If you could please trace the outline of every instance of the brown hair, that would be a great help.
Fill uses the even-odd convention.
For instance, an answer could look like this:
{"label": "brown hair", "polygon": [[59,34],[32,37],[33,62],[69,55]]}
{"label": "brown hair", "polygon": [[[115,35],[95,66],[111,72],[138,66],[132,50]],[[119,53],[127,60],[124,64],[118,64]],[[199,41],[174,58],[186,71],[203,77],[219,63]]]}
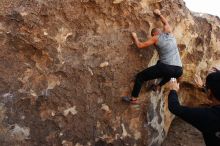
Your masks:
{"label": "brown hair", "polygon": [[160,29],[158,28],[153,28],[151,31],[151,36],[153,36],[155,32],[160,32]]}

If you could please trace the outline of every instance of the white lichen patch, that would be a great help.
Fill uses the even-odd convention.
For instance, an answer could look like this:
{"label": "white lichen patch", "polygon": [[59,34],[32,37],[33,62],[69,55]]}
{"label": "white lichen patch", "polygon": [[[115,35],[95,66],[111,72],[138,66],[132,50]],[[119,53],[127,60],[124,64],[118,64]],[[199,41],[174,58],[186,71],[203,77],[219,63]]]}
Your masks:
{"label": "white lichen patch", "polygon": [[14,126],[13,124],[13,129],[10,130],[11,136],[15,138],[15,139],[22,140],[28,139],[29,135],[30,135],[30,131],[29,127],[21,127],[17,124],[15,124]]}
{"label": "white lichen patch", "polygon": [[2,97],[7,98],[7,97],[12,98],[13,96],[14,95],[10,93],[6,93],[2,95]]}
{"label": "white lichen patch", "polygon": [[89,67],[88,66],[88,70],[93,77],[94,74],[91,68]]}
{"label": "white lichen patch", "polygon": [[53,110],[51,113],[52,118],[53,117],[55,116],[55,112]]}
{"label": "white lichen patch", "polygon": [[69,141],[65,140],[63,140],[62,143],[63,146],[73,146],[73,143]]}
{"label": "white lichen patch", "polygon": [[49,77],[47,79],[48,86],[47,89],[52,89],[56,86],[59,86],[60,84],[59,78],[57,76],[53,75],[49,75]]}
{"label": "white lichen patch", "polygon": [[77,114],[76,107],[77,106],[72,106],[74,107],[69,108],[65,110],[64,111],[63,113],[65,117],[66,116],[70,113],[70,114],[75,115]]}
{"label": "white lichen patch", "polygon": [[135,131],[134,136],[135,140],[141,139],[141,132],[137,131]]}
{"label": "white lichen patch", "polygon": [[75,146],[84,146],[79,143],[76,143]]}
{"label": "white lichen patch", "polygon": [[109,63],[106,61],[100,64],[101,69],[102,68],[109,66]]}
{"label": "white lichen patch", "polygon": [[124,124],[123,123],[121,124],[122,128],[122,138],[129,136],[128,135],[128,133],[126,129],[125,128]]}
{"label": "white lichen patch", "polygon": [[70,31],[66,28],[62,27],[59,29],[59,31],[56,36],[55,39],[59,44],[62,44],[66,41],[67,37],[72,35],[72,32],[68,32]]}
{"label": "white lichen patch", "polygon": [[43,33],[46,37],[48,34],[45,30]]}
{"label": "white lichen patch", "polygon": [[105,104],[102,104],[102,105],[101,109],[107,112],[111,112],[109,106]]}
{"label": "white lichen patch", "polygon": [[30,93],[31,95],[35,97],[37,97],[37,93],[33,90],[31,88]]}
{"label": "white lichen patch", "polygon": [[120,3],[125,0],[114,0],[113,3],[116,4]]}

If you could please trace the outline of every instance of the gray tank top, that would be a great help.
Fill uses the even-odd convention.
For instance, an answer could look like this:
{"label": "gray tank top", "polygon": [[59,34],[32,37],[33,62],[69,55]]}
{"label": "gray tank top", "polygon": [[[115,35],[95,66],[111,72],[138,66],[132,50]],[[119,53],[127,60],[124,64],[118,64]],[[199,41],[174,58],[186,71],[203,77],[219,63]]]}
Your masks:
{"label": "gray tank top", "polygon": [[159,56],[159,59],[162,63],[170,65],[178,66],[182,67],[182,64],[180,56],[175,37],[169,33],[161,33],[158,38],[158,42],[156,44],[156,48],[158,52]]}

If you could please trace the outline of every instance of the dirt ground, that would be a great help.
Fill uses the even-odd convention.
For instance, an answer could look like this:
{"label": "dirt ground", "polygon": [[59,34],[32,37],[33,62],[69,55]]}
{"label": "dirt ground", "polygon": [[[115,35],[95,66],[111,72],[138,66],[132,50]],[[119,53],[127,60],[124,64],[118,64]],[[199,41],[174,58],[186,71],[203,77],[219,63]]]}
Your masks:
{"label": "dirt ground", "polygon": [[205,144],[202,136],[200,132],[189,124],[178,118],[176,118],[173,122],[171,126],[170,130],[167,137],[162,145],[163,146],[205,146]]}

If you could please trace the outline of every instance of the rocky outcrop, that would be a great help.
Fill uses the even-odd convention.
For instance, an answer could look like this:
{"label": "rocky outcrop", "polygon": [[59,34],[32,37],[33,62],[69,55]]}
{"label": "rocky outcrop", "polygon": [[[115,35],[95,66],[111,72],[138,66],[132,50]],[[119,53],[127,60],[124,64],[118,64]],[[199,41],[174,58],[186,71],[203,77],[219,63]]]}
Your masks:
{"label": "rocky outcrop", "polygon": [[121,103],[121,96],[129,93],[135,74],[148,66],[155,64],[158,58],[155,49],[152,47],[145,50],[139,50],[134,46],[129,32],[135,31],[143,41],[147,39],[152,28],[162,26],[161,22],[152,13],[152,9],[159,8],[167,18],[173,28],[173,32],[177,39],[184,65],[184,75],[182,79],[180,95],[183,104],[194,105],[206,103],[205,97],[193,84],[193,77],[195,73],[200,73],[204,79],[208,68],[212,66],[212,62],[218,62],[220,53],[220,37],[219,18],[211,16],[202,17],[191,13],[186,7],[183,0],[79,0],[2,0],[0,7],[0,82],[0,137],[2,145],[41,145],[68,146],[95,145],[99,146],[108,145],[134,145],[139,146],[144,145],[159,146],[166,135],[173,117],[167,109],[167,91],[166,87],[159,93],[147,91],[144,86],[140,98],[143,103],[139,106],[129,106]]}

